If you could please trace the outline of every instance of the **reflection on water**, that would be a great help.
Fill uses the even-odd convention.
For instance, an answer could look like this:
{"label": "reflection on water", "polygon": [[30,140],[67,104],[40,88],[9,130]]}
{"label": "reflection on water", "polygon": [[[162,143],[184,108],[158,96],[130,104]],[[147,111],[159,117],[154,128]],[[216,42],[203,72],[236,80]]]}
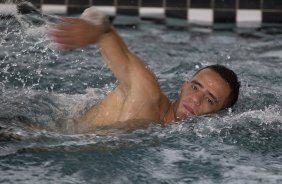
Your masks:
{"label": "reflection on water", "polygon": [[34,14],[20,15],[12,12],[14,17],[0,20],[0,133],[0,157],[1,183],[136,183],[198,183],[282,183],[282,111],[282,93],[281,58],[282,48],[281,33],[274,28],[241,32],[239,33],[218,31],[208,34],[169,29],[161,25],[154,25],[146,21],[134,29],[117,28],[130,48],[144,60],[156,74],[163,90],[170,98],[175,99],[179,88],[183,81],[188,78],[200,67],[216,63],[227,65],[238,73],[242,83],[241,95],[236,107],[215,114],[195,117],[163,127],[153,122],[148,127],[129,132],[119,132],[120,128],[91,133],[76,133],[79,127],[74,120],[102,98],[116,86],[116,80],[103,62],[95,46],[80,49],[64,51],[57,49],[47,36],[48,25],[55,20]]}

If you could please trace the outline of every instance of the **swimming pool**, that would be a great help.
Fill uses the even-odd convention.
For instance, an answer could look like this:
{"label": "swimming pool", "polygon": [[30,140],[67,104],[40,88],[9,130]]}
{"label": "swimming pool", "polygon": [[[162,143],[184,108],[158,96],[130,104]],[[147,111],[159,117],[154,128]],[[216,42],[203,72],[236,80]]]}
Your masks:
{"label": "swimming pool", "polygon": [[49,19],[36,15],[22,15],[14,14],[16,18],[2,19],[0,23],[1,46],[0,53],[0,159],[1,183],[203,183],[282,183],[282,177],[282,90],[281,86],[282,82],[282,33],[279,28],[274,27],[256,30],[220,31],[205,33],[176,29],[169,29],[164,26],[144,21],[140,25],[130,28],[119,27],[118,30],[130,48],[145,61],[156,74],[163,90],[170,98],[175,99],[180,85],[200,67],[216,63],[226,65],[237,72],[242,84],[241,94],[238,102],[234,108],[215,114],[195,117],[163,127],[153,124],[145,129],[139,129],[132,132],[120,132],[116,130],[108,130],[95,133],[79,133],[73,119],[81,115],[116,86],[116,80],[103,62],[95,46],[73,50],[58,50],[48,37],[47,32]]}

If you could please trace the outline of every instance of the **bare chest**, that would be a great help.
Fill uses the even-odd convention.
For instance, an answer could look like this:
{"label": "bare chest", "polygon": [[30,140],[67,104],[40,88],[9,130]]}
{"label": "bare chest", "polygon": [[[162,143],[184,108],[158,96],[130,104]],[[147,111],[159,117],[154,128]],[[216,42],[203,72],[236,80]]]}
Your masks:
{"label": "bare chest", "polygon": [[153,120],[160,121],[160,114],[159,103],[155,102],[148,98],[144,98],[143,96],[139,96],[131,94],[125,95],[118,89],[116,89],[98,104],[91,108],[84,116],[83,120],[90,124],[94,127],[106,125],[114,124],[118,122],[131,120],[135,119],[144,119],[149,120],[147,119]]}

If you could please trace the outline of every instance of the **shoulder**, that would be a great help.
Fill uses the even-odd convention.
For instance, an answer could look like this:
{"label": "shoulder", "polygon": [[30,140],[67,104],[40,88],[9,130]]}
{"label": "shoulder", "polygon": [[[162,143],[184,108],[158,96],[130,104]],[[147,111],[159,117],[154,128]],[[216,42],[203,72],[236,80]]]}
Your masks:
{"label": "shoulder", "polygon": [[129,85],[124,86],[122,87],[122,83],[120,83],[121,87],[124,89],[128,96],[129,95],[134,96],[140,98],[140,97],[145,98],[149,98],[154,101],[158,100],[161,96],[161,92],[159,83],[157,78],[153,72],[139,57],[132,53],[130,53],[128,57],[129,57],[130,62],[128,70],[128,74],[127,74]]}
{"label": "shoulder", "polygon": [[130,82],[131,89],[132,88],[138,88],[142,87],[148,89],[146,90],[150,90],[161,93],[160,92],[160,88],[158,80],[156,76],[152,70],[146,65],[142,59],[141,59],[136,55],[132,53],[131,52],[128,56],[130,63],[130,65],[128,69],[128,75]]}
{"label": "shoulder", "polygon": [[132,80],[132,87],[135,87],[140,86],[149,91],[160,94],[161,92],[159,82],[156,76],[149,66],[144,63],[145,62],[140,62],[138,65],[140,66],[134,65],[137,67],[133,67],[130,75]]}

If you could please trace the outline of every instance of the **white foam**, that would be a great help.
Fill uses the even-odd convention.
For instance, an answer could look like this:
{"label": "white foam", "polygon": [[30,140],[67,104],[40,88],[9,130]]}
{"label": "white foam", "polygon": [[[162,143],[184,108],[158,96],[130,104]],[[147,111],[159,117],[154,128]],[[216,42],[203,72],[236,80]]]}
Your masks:
{"label": "white foam", "polygon": [[261,57],[276,57],[281,59],[282,57],[282,50],[278,50],[274,51],[270,51],[260,54]]}
{"label": "white foam", "polygon": [[280,107],[277,105],[270,105],[272,106],[264,107],[264,110],[250,110],[236,115],[230,116],[225,117],[224,120],[226,122],[231,122],[234,120],[248,117],[253,118],[261,120],[259,121],[261,122],[269,124],[275,121],[277,121],[282,122],[282,116]]}
{"label": "white foam", "polygon": [[34,27],[28,27],[25,31],[27,35],[35,38],[46,38],[47,34],[47,25],[42,25],[44,26]]}
{"label": "white foam", "polygon": [[14,4],[10,4],[6,3],[8,4],[1,4],[0,7],[0,14],[3,15],[15,15],[17,12],[17,6]]}
{"label": "white foam", "polygon": [[182,153],[183,153],[182,151],[171,149],[163,149],[161,153],[162,154],[163,162],[168,165],[170,165],[176,162],[184,161],[185,159],[185,158]]}
{"label": "white foam", "polygon": [[[258,165],[255,166],[243,164],[241,165],[235,164],[237,165],[233,165],[234,168],[230,170],[226,170],[223,174],[223,177],[227,179],[224,180],[229,181],[234,181],[230,183],[247,183],[254,184],[258,183],[259,179],[261,182],[262,183],[272,183],[274,182],[282,179],[282,176],[277,174],[273,174],[269,172],[268,171],[262,164],[260,168]],[[261,160],[256,160],[257,164],[262,163]],[[227,182],[222,182],[225,183]]]}
{"label": "white foam", "polygon": [[53,100],[57,101],[60,105],[60,109],[63,109],[68,114],[68,118],[75,118],[81,116],[83,112],[95,104],[101,99],[104,97],[104,93],[103,90],[95,88],[88,88],[86,94],[77,94],[73,95],[61,94],[52,93],[54,99]]}

